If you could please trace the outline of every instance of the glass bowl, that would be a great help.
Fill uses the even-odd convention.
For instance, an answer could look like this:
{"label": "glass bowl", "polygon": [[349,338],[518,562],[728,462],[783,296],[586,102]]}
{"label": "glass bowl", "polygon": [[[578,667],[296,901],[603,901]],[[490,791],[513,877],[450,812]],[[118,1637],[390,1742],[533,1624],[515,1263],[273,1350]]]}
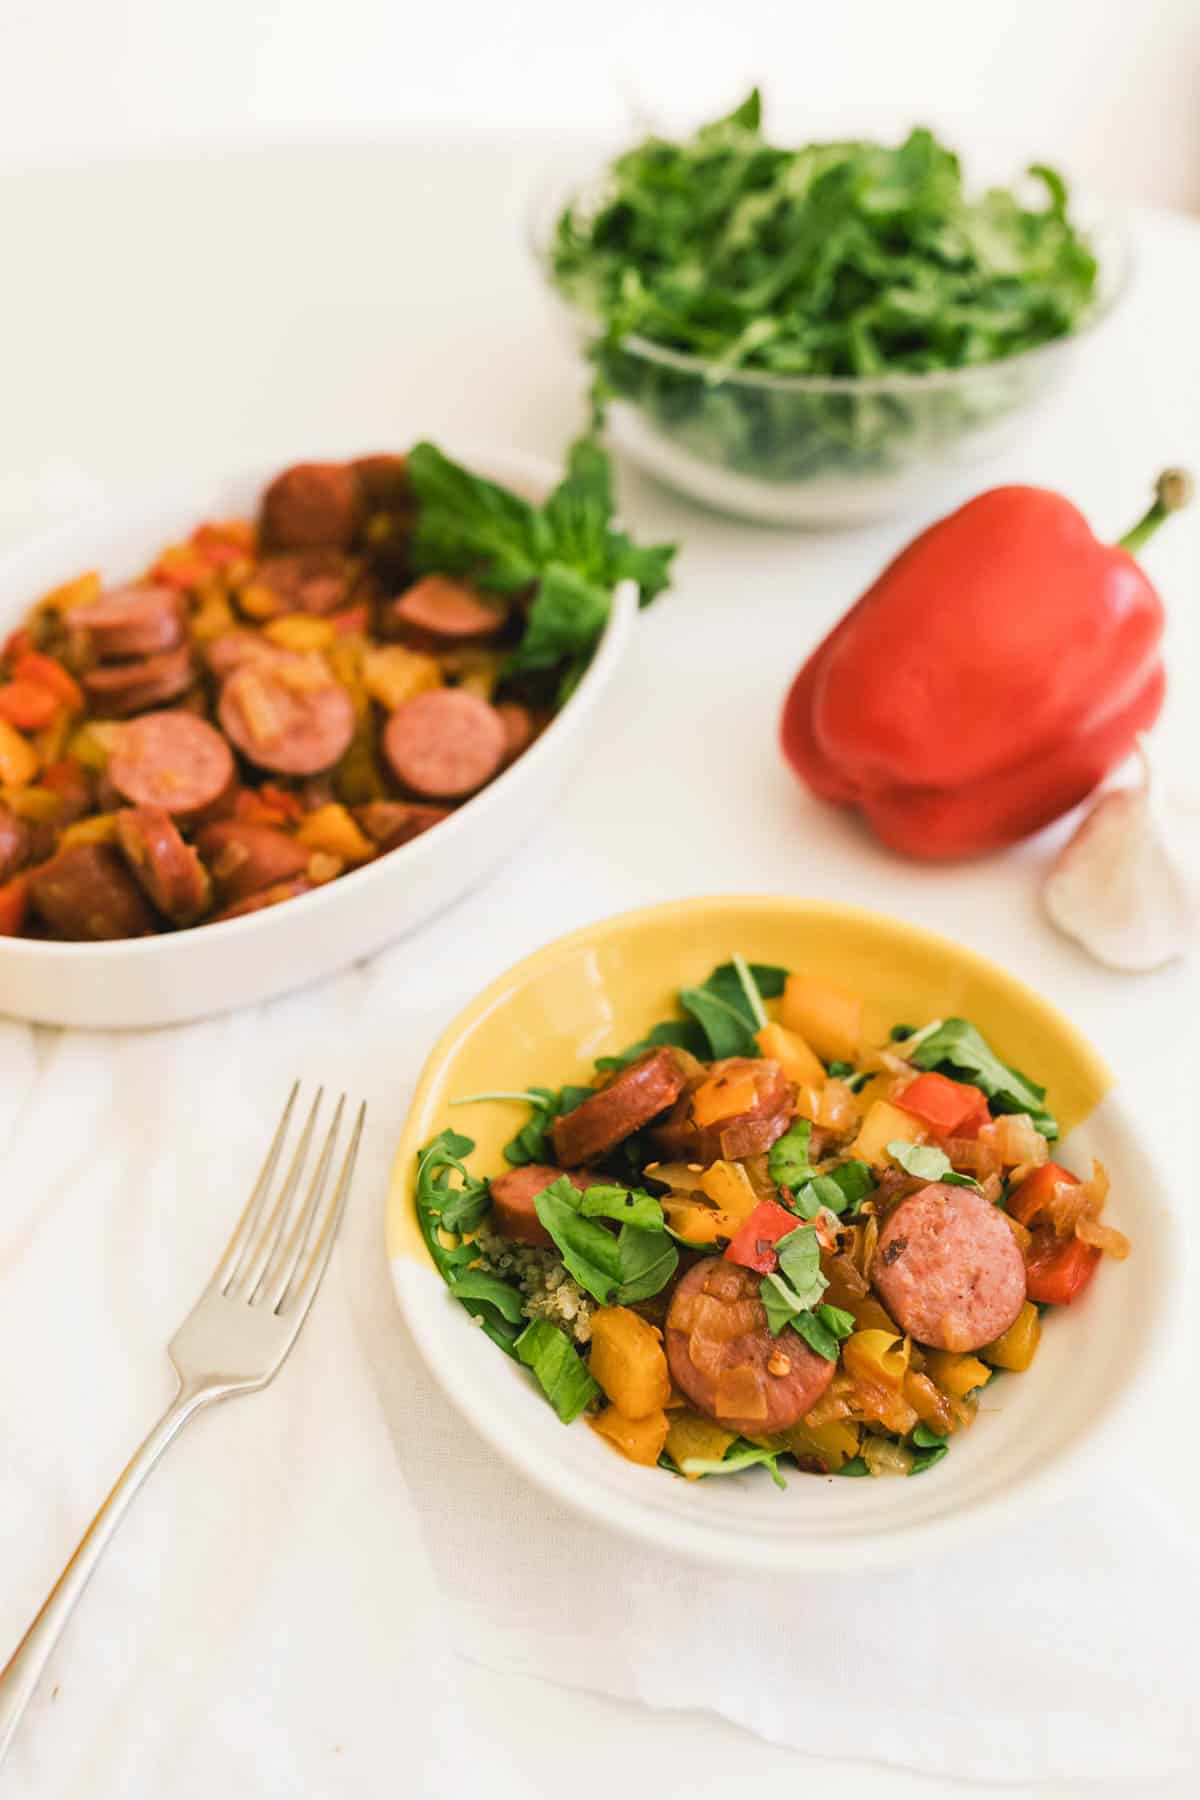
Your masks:
{"label": "glass bowl", "polygon": [[759,522],[816,527],[850,525],[919,509],[961,469],[1007,448],[1062,380],[1082,339],[1092,334],[1128,290],[1133,263],[1128,233],[1118,222],[1078,213],[1099,259],[1097,299],[1073,333],[1001,360],[943,371],[878,376],[785,376],[721,367],[632,335],[617,345],[605,344],[597,321],[565,296],[554,278],[551,254],[555,221],[570,197],[587,192],[588,182],[566,189],[560,179],[540,197],[530,216],[530,247],[572,339],[612,390],[606,414],[608,438],[638,465],[681,493],[718,511]]}

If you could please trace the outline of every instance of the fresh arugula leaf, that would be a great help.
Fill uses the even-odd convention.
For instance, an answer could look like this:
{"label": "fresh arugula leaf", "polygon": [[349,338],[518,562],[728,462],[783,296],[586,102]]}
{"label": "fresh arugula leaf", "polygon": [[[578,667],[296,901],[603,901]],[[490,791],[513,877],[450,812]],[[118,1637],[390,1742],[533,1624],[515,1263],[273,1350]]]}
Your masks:
{"label": "fresh arugula leaf", "polygon": [[790,1322],[792,1327],[816,1354],[828,1361],[836,1362],[838,1354],[838,1339],[821,1318],[818,1311],[806,1310],[799,1313]]}
{"label": "fresh arugula leaf", "polygon": [[547,1320],[537,1320],[528,1325],[516,1341],[516,1353],[521,1362],[531,1369],[562,1422],[569,1425],[599,1395],[600,1389],[566,1335]]}
{"label": "fresh arugula leaf", "polygon": [[980,1192],[980,1184],[974,1178],[954,1171],[950,1160],[944,1152],[934,1146],[916,1144],[905,1140],[894,1140],[886,1146],[888,1154],[910,1175],[920,1179],[947,1185],[964,1186]]}
{"label": "fresh arugula leaf", "polygon": [[598,1184],[583,1192],[579,1210],[584,1218],[604,1217],[620,1224],[628,1224],[651,1230],[664,1228],[664,1215],[660,1202],[643,1189],[630,1189],[620,1185]]}
{"label": "fresh arugula leaf", "polygon": [[[836,1184],[842,1193],[845,1206],[853,1209],[874,1189],[875,1183],[869,1164],[857,1159],[851,1159],[828,1171],[827,1179]],[[830,1209],[840,1213],[844,1207],[834,1206]]]}
{"label": "fresh arugula leaf", "polygon": [[825,1303],[816,1308],[816,1316],[825,1327],[839,1342],[852,1334],[857,1328],[857,1322],[854,1314],[844,1309]]}
{"label": "fresh arugula leaf", "polygon": [[813,1124],[805,1119],[797,1119],[783,1136],[776,1140],[768,1155],[768,1173],[777,1186],[786,1187],[793,1192],[816,1174],[808,1158]]}
{"label": "fresh arugula leaf", "polygon": [[755,1466],[766,1466],[775,1485],[785,1489],[787,1484],[778,1467],[779,1452],[752,1445],[744,1440],[735,1440],[722,1459],[688,1458],[680,1465],[681,1472],[692,1477],[733,1475]]}
{"label": "fresh arugula leaf", "polygon": [[940,1446],[918,1453],[914,1456],[912,1465],[908,1472],[910,1478],[919,1475],[945,1458],[949,1452],[949,1445],[943,1442]]}
{"label": "fresh arugula leaf", "polygon": [[835,1473],[840,1476],[851,1478],[867,1477],[870,1473],[869,1467],[862,1456],[857,1456],[846,1461]]}
{"label": "fresh arugula leaf", "polygon": [[956,1079],[969,1082],[980,1088],[999,1111],[1011,1113],[1029,1113],[1036,1129],[1053,1142],[1060,1135],[1057,1121],[1044,1105],[1046,1089],[999,1058],[974,1025],[964,1018],[955,1017],[943,1020],[937,1030],[925,1037],[910,1055],[913,1065],[924,1070],[938,1069]]}
{"label": "fresh arugula leaf", "polygon": [[678,1250],[665,1228],[625,1223],[616,1237],[581,1211],[584,1198],[565,1175],[545,1188],[534,1200],[538,1218],[552,1237],[569,1272],[584,1289],[603,1304],[625,1304],[652,1296],[663,1288],[678,1267]]}
{"label": "fresh arugula leaf", "polygon": [[935,1432],[922,1421],[912,1431],[911,1440],[914,1445],[920,1448],[935,1448],[945,1443],[947,1434]]}
{"label": "fresh arugula leaf", "polygon": [[702,1029],[694,1020],[666,1020],[650,1028],[644,1038],[617,1054],[597,1058],[595,1065],[598,1070],[620,1071],[650,1049],[666,1045],[684,1049],[699,1058],[708,1056],[708,1041]]}
{"label": "fresh arugula leaf", "polygon": [[[760,1026],[737,965],[732,960],[717,967],[702,985],[681,989],[679,1003],[700,1025],[707,1039],[707,1053],[714,1061],[732,1056],[756,1057],[759,1053],[754,1034]],[[788,972],[776,965],[742,964],[760,999],[774,998],[782,993]]]}
{"label": "fresh arugula leaf", "polygon": [[555,1118],[573,1110],[594,1092],[591,1087],[567,1085],[560,1090],[538,1087],[522,1091],[498,1091],[465,1096],[455,1101],[455,1105],[484,1100],[526,1102],[532,1109],[532,1117],[504,1148],[503,1153],[509,1164],[520,1166],[552,1160],[548,1139],[549,1130]]}
{"label": "fresh arugula leaf", "polygon": [[[462,1159],[474,1150],[474,1140],[448,1130],[440,1134],[419,1152],[415,1201],[418,1225],[435,1266],[455,1297],[479,1320],[482,1328],[492,1341],[511,1355],[521,1313],[521,1295],[496,1278],[471,1268],[479,1256],[473,1243],[463,1240],[462,1233],[476,1229],[491,1202],[487,1180],[471,1177]],[[448,1246],[443,1234],[453,1235],[458,1241]],[[451,1185],[456,1174],[459,1185]]]}

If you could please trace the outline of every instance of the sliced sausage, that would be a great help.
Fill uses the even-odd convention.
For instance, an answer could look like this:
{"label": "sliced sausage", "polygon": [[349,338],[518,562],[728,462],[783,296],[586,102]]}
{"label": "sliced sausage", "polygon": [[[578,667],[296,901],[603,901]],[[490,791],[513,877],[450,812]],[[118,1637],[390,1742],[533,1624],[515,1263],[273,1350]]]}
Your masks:
{"label": "sliced sausage", "polygon": [[227,742],[211,723],[185,712],[163,711],[148,713],[124,727],[109,759],[107,780],[122,798],[136,806],[160,807],[170,813],[188,820],[218,805],[237,780],[234,759]]}
{"label": "sliced sausage", "polygon": [[353,737],[355,725],[353,702],[320,655],[282,653],[268,661],[254,662],[237,669],[223,684],[218,703],[219,723],[237,748],[255,765],[282,774],[300,776],[318,774],[334,766],[345,753]]}
{"label": "sliced sausage", "polygon": [[205,663],[218,682],[222,682],[243,665],[256,661],[270,661],[280,654],[280,650],[259,633],[250,629],[236,629],[221,634],[209,641],[203,652]]}
{"label": "sliced sausage", "polygon": [[267,588],[277,599],[279,612],[305,612],[324,615],[349,605],[358,573],[348,557],[339,550],[317,549],[308,551],[283,553],[265,558],[256,568],[252,577],[252,586]]}
{"label": "sliced sausage", "polygon": [[382,740],[384,754],[398,781],[416,794],[433,799],[462,799],[477,791],[497,773],[504,762],[507,742],[504,725],[494,708],[479,697],[463,689],[443,688],[427,691],[404,703],[387,721]]}
{"label": "sliced sausage", "polygon": [[[793,1115],[796,1097],[796,1087],[788,1081],[778,1063],[770,1059],[733,1057],[714,1062],[702,1074],[693,1078],[667,1118],[655,1130],[655,1143],[666,1160],[689,1160],[709,1164],[721,1158],[733,1160],[766,1152],[787,1129]],[[712,1081],[732,1087],[748,1077],[755,1087],[754,1107],[698,1126],[693,1116],[694,1097],[699,1088]]]}
{"label": "sliced sausage", "polygon": [[53,822],[60,827],[84,817],[94,808],[94,786],[92,777],[84,766],[70,756],[48,764],[38,777],[39,785],[50,789],[57,797],[59,807]]}
{"label": "sliced sausage", "polygon": [[550,1134],[560,1162],[569,1168],[597,1159],[671,1106],[682,1092],[686,1078],[682,1067],[668,1047],[650,1051],[615,1076],[611,1082],[568,1113],[554,1120]]}
{"label": "sliced sausage", "polygon": [[31,850],[32,836],[28,823],[6,806],[0,805],[0,883],[5,882],[22,868],[29,859]]}
{"label": "sliced sausage", "polygon": [[539,725],[529,708],[517,702],[502,702],[495,708],[504,727],[506,740],[506,761],[511,763],[529,747],[538,734]]}
{"label": "sliced sausage", "polygon": [[818,1400],[833,1378],[836,1363],[819,1356],[789,1325],[773,1338],[759,1294],[761,1278],[749,1270],[716,1257],[706,1257],[685,1273],[674,1290],[666,1318],[666,1350],[672,1378],[696,1408],[731,1430],[756,1436],[784,1431],[797,1424]]}
{"label": "sliced sausage", "polygon": [[72,627],[81,627],[86,631],[96,658],[102,662],[148,656],[176,648],[183,642],[185,635],[184,613],[180,597],[174,589],[153,582],[120,587],[102,595],[96,602],[73,610],[70,617]]}
{"label": "sliced sausage", "polygon": [[230,905],[213,915],[213,922],[219,922],[244,916],[273,906],[310,892],[314,886],[313,882],[304,877],[296,877],[250,895],[243,899]]}
{"label": "sliced sausage", "polygon": [[421,578],[390,604],[390,623],[397,634],[419,648],[458,647],[485,642],[498,634],[506,623],[506,610],[502,604],[492,602],[467,582],[432,573]]}
{"label": "sliced sausage", "polygon": [[81,680],[95,714],[107,718],[127,717],[160,706],[185,694],[193,684],[195,673],[190,645],[185,645],[132,661],[97,667],[82,674]]}
{"label": "sliced sausage", "polygon": [[391,453],[375,453],[355,459],[350,466],[359,481],[366,505],[370,511],[403,512],[412,510],[414,500],[408,476],[407,459],[402,455]]}
{"label": "sliced sausage", "polygon": [[149,904],[117,848],[112,843],[80,843],[68,846],[34,872],[30,880],[30,894],[35,909],[58,937],[75,941],[99,941],[142,936],[155,930],[155,922]]}
{"label": "sliced sausage", "polygon": [[204,825],[196,833],[195,844],[211,873],[220,903],[226,906],[304,873],[308,867],[309,851],[287,834],[270,826],[227,820]]}
{"label": "sliced sausage", "polygon": [[210,906],[212,889],[209,877],[195,850],[185,842],[170,814],[161,807],[141,806],[120,811],[116,819],[117,841],[133,873],[159,912],[178,926],[194,924]]}
{"label": "sliced sausage", "polygon": [[[565,1173],[562,1169],[547,1165],[532,1164],[509,1170],[490,1183],[494,1227],[501,1235],[517,1243],[553,1249],[554,1241],[537,1216],[535,1201],[537,1196]],[[581,1193],[593,1182],[591,1177],[579,1172],[572,1172],[568,1177]]]}
{"label": "sliced sausage", "polygon": [[995,1340],[1013,1323],[1026,1297],[1024,1261],[1011,1230],[995,1207],[973,1190],[936,1183],[923,1188],[894,1207],[881,1230],[870,1273],[873,1284],[892,1319],[920,1343],[955,1352],[974,1350]]}
{"label": "sliced sausage", "polygon": [[355,471],[342,463],[300,463],[281,472],[266,489],[261,506],[260,533],[264,549],[285,551],[327,548],[349,549],[357,537],[364,519],[364,499],[361,483]]}
{"label": "sliced sausage", "polygon": [[437,805],[392,801],[371,801],[352,808],[358,822],[382,853],[400,847],[451,816],[453,809]]}

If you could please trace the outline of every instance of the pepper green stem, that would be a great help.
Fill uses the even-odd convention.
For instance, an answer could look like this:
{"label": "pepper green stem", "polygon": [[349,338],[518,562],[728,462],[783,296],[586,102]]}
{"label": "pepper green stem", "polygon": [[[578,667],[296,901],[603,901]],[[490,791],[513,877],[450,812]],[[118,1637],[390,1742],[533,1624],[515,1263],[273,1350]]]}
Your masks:
{"label": "pepper green stem", "polygon": [[1168,516],[1186,506],[1192,498],[1193,484],[1191,475],[1185,470],[1174,468],[1163,471],[1156,484],[1154,501],[1140,520],[1118,540],[1117,546],[1131,553],[1139,551]]}

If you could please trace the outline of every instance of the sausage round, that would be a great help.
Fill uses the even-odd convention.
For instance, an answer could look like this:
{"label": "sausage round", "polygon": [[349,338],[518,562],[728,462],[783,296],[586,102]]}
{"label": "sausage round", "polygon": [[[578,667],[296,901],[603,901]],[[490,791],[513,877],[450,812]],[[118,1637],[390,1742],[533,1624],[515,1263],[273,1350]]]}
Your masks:
{"label": "sausage round", "polygon": [[[537,1216],[535,1201],[540,1193],[565,1173],[562,1169],[548,1165],[529,1164],[508,1171],[491,1182],[492,1215],[495,1228],[503,1237],[521,1244],[554,1249],[554,1241]],[[592,1182],[591,1177],[577,1171],[569,1174],[570,1181],[582,1193]]]}
{"label": "sausage round", "polygon": [[666,1318],[665,1345],[672,1378],[696,1408],[731,1430],[758,1436],[789,1430],[813,1407],[833,1378],[836,1364],[818,1355],[789,1325],[773,1338],[759,1294],[760,1277],[739,1265],[707,1256],[685,1273],[674,1290]]}
{"label": "sausage round", "polygon": [[503,702],[495,708],[504,726],[506,741],[506,762],[512,762],[531,745],[538,733],[538,724],[528,707],[516,702]]}
{"label": "sausage round", "polygon": [[225,907],[213,916],[213,922],[219,922],[244,916],[270,907],[310,892],[315,884],[304,877],[297,877],[252,894],[241,900]]}
{"label": "sausage round", "polygon": [[76,609],[70,615],[71,626],[85,628],[97,659],[103,661],[142,657],[174,649],[183,642],[185,635],[183,611],[179,595],[171,588],[153,582],[117,587],[90,604]]}
{"label": "sausage round", "polygon": [[187,712],[161,711],[148,713],[124,727],[108,762],[107,777],[113,788],[136,807],[158,807],[183,818],[195,817],[218,803],[235,782],[235,764],[229,745],[212,724]]}
{"label": "sausage round", "polygon": [[177,699],[192,686],[195,675],[190,645],[185,645],[132,661],[101,666],[86,672],[80,678],[95,713],[102,717],[126,717]]}
{"label": "sausage round", "polygon": [[398,781],[413,792],[431,799],[462,799],[477,791],[497,773],[505,759],[507,739],[504,726],[495,709],[478,696],[462,689],[442,688],[422,693],[400,706],[387,721],[382,740],[384,753]]}
{"label": "sausage round", "polygon": [[211,883],[196,851],[185,842],[169,813],[161,807],[143,806],[122,810],[116,818],[117,841],[133,873],[157,910],[178,926],[194,924],[211,904]]}
{"label": "sausage round", "polygon": [[353,704],[347,691],[337,682],[321,656],[281,652],[274,657],[245,664],[226,679],[217,704],[220,725],[238,749],[258,767],[297,777],[320,773],[337,764],[351,743],[355,724]]}
{"label": "sausage round", "polygon": [[227,906],[304,873],[308,868],[309,851],[292,837],[273,827],[233,820],[205,824],[195,834],[195,843],[212,876],[220,903]]}
{"label": "sausage round", "polygon": [[68,846],[32,874],[29,891],[35,909],[58,937],[75,941],[98,941],[142,936],[155,930],[155,920],[141,889],[132,876],[117,848],[112,843],[80,843]]}
{"label": "sausage round", "polygon": [[506,611],[503,605],[491,602],[468,583],[445,575],[431,574],[421,578],[390,604],[390,621],[397,634],[419,647],[460,646],[484,642],[496,636],[505,625]]}
{"label": "sausage round", "polygon": [[6,806],[0,805],[0,883],[5,882],[22,868],[29,859],[32,835],[28,824]]}
{"label": "sausage round", "polygon": [[249,629],[236,629],[222,634],[209,641],[204,650],[204,659],[210,671],[219,682],[223,682],[239,668],[248,663],[258,661],[270,661],[282,652],[257,632]]}
{"label": "sausage round", "polygon": [[331,548],[350,549],[363,523],[364,501],[360,480],[352,468],[340,463],[300,463],[281,472],[264,491],[259,530],[265,550],[285,551]]}
{"label": "sausage round", "polygon": [[407,460],[403,455],[392,453],[375,453],[355,459],[350,465],[360,484],[368,510],[393,513],[410,511],[413,505],[413,496],[408,477]]}
{"label": "sausage round", "polygon": [[881,1230],[870,1277],[889,1315],[918,1342],[953,1352],[972,1351],[995,1340],[1013,1323],[1026,1297],[1025,1264],[1010,1228],[995,1207],[973,1190],[938,1183],[927,1186],[896,1205]]}
{"label": "sausage round", "polygon": [[567,1167],[577,1166],[602,1156],[674,1103],[685,1085],[684,1071],[668,1047],[649,1051],[570,1112],[556,1119],[549,1130],[558,1159]]}
{"label": "sausage round", "polygon": [[[732,1160],[763,1153],[786,1131],[794,1113],[796,1089],[786,1078],[779,1064],[771,1059],[733,1057],[716,1061],[688,1084],[669,1117],[656,1128],[655,1141],[662,1155],[669,1160],[693,1160],[707,1165],[721,1158]],[[698,1088],[713,1080],[735,1082],[747,1077],[753,1080],[756,1098],[753,1108],[698,1127],[692,1115],[693,1098]]]}
{"label": "sausage round", "polygon": [[346,556],[339,550],[316,549],[307,551],[282,553],[265,558],[255,569],[251,584],[268,588],[278,601],[280,612],[302,611],[319,615],[333,612],[348,604],[355,581],[355,572]]}
{"label": "sausage round", "polygon": [[451,816],[452,808],[426,804],[382,800],[363,803],[353,809],[355,817],[366,833],[379,847],[381,854],[400,847]]}

